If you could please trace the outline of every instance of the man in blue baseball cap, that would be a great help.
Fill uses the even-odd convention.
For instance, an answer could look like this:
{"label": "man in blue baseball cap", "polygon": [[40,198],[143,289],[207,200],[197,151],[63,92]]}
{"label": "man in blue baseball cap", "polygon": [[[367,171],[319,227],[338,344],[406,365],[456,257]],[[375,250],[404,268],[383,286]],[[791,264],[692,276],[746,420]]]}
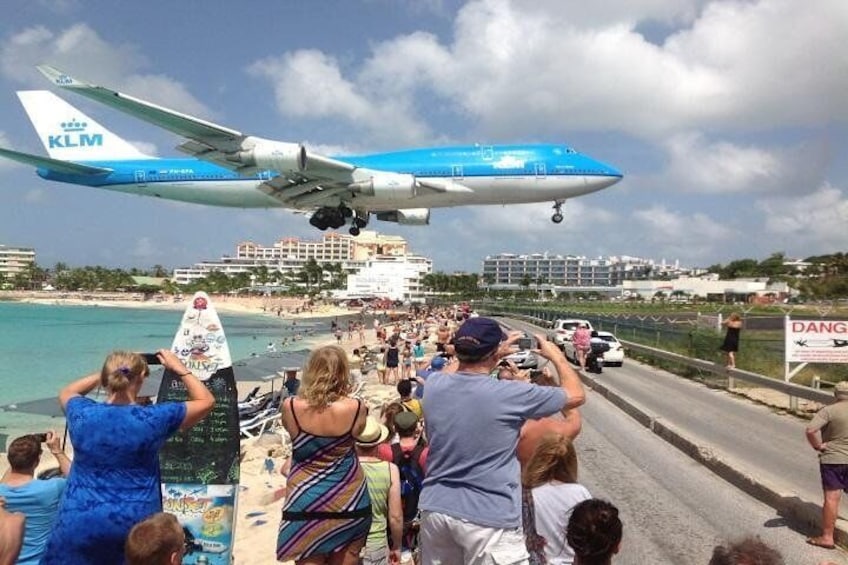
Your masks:
{"label": "man in blue baseball cap", "polygon": [[522,530],[520,472],[515,450],[521,427],[527,419],[549,416],[567,407],[574,408],[585,402],[585,395],[579,378],[557,346],[540,335],[536,336],[540,355],[551,362],[559,375],[560,387],[541,387],[530,383],[490,379],[489,375],[503,357],[511,352],[510,346],[523,336],[523,332],[505,333],[498,322],[489,318],[468,318],[455,332],[453,342],[459,365],[455,372],[434,372],[428,377],[424,411],[430,448],[424,485],[419,504],[422,513],[420,538],[423,563],[455,563],[474,564],[493,563],[496,555],[511,555],[513,563],[527,563],[528,559]]}
{"label": "man in blue baseball cap", "polygon": [[424,391],[424,386],[428,377],[433,373],[443,371],[447,365],[448,360],[444,356],[438,355],[432,358],[427,368],[423,369],[417,370],[413,380],[416,382],[414,396],[419,399],[423,399]]}

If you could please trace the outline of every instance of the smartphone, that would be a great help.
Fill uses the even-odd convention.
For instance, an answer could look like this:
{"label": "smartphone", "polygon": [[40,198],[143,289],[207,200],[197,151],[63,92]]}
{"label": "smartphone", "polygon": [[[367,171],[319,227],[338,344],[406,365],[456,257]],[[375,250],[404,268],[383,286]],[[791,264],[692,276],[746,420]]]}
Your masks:
{"label": "smartphone", "polygon": [[523,337],[518,340],[518,344],[519,350],[527,350],[532,348],[532,338],[528,337]]}
{"label": "smartphone", "polygon": [[161,365],[161,362],[155,353],[141,353],[140,355],[144,358],[145,362],[149,365]]}

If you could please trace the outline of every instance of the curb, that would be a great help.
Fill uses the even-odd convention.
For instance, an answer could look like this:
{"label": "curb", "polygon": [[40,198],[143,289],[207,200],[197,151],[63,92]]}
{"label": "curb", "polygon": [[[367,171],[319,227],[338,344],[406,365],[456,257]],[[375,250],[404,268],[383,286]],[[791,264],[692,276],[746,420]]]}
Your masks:
{"label": "curb", "polygon": [[[781,516],[801,523],[813,529],[820,528],[821,510],[821,501],[812,501],[804,500],[795,492],[780,490],[766,481],[750,475],[738,469],[714,447],[706,444],[700,445],[693,440],[685,436],[684,432],[650,413],[646,409],[603,384],[594,377],[577,371],[584,384],[655,434],[729,483],[761,502],[775,509]],[[835,542],[840,546],[848,547],[848,520],[837,519],[834,535]]]}

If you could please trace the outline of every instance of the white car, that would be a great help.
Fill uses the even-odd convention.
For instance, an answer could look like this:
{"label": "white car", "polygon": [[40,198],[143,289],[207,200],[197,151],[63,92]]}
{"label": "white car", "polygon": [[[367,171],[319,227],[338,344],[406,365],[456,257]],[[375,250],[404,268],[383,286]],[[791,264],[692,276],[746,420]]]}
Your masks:
{"label": "white car", "polygon": [[554,343],[564,350],[564,346],[566,342],[570,342],[574,330],[582,324],[586,325],[590,331],[594,330],[591,324],[588,320],[582,319],[559,319],[554,321],[552,328],[548,333],[548,340]]}
{"label": "white car", "polygon": [[[598,331],[596,337],[604,340],[610,345],[610,349],[604,353],[604,366],[622,366],[624,359],[624,351],[623,347],[614,334],[604,331]],[[570,337],[563,345],[564,356],[575,364],[577,363],[576,352]]]}

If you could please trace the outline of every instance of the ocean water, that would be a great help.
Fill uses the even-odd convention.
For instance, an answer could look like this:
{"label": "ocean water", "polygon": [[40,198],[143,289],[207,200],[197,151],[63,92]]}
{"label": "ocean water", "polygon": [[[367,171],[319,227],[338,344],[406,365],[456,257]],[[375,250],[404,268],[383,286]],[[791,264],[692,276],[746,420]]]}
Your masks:
{"label": "ocean water", "polygon": [[[160,348],[169,348],[182,316],[182,310],[151,310],[86,306],[61,306],[0,302],[0,406],[21,401],[55,397],[63,386],[79,377],[98,370],[111,350],[154,351]],[[236,316],[220,314],[233,360],[245,358],[254,353],[264,353],[269,342],[275,342],[278,351],[301,349],[309,346],[300,341],[282,348],[280,343],[283,338],[291,339],[297,332],[305,336],[328,332],[330,322],[326,319],[297,319],[295,325],[289,320],[267,316]],[[0,411],[0,433],[13,437],[29,431],[41,431],[45,426],[62,427],[63,421],[57,422],[45,417]]]}

